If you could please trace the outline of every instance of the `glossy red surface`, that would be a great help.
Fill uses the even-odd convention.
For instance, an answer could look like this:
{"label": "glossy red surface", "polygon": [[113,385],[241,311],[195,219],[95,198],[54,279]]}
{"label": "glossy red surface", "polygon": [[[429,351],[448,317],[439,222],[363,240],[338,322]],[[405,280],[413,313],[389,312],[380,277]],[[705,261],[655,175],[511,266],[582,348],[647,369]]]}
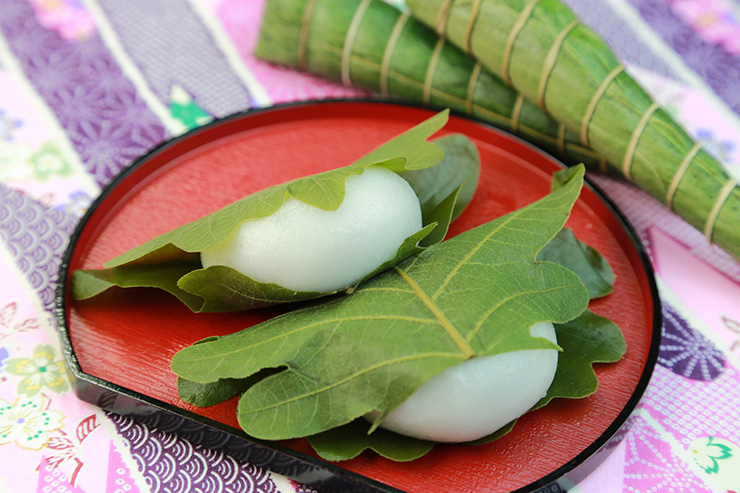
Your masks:
{"label": "glossy red surface", "polygon": [[[155,152],[119,182],[97,206],[80,235],[71,258],[69,271],[79,268],[100,268],[103,262],[148,239],[215,210],[247,194],[276,183],[348,164],[383,142],[432,115],[429,110],[378,103],[343,102],[292,106],[231,118],[192,133]],[[588,399],[554,402],[545,408],[524,416],[509,436],[484,446],[440,445],[424,458],[408,463],[395,463],[368,453],[339,466],[404,491],[508,491],[527,486],[559,469],[597,441],[621,414],[646,374],[654,326],[651,286],[637,250],[619,220],[594,192],[585,188],[568,224],[581,239],[601,250],[618,276],[614,294],[591,305],[593,310],[614,320],[622,329],[629,345],[625,359],[616,364],[598,366],[600,389]],[[204,410],[183,404],[177,396],[175,375],[168,368],[173,353],[207,336],[231,333],[272,316],[279,310],[229,314],[193,314],[167,294],[145,290],[116,290],[85,302],[68,301],[67,324],[74,351],[83,372],[132,391],[236,428],[235,400]],[[482,157],[482,175],[478,192],[465,214],[451,227],[453,235],[532,202],[549,192],[551,174],[561,167],[554,160],[503,133],[466,119],[452,117],[442,133],[463,132],[477,144]],[[297,451],[312,454],[305,441],[297,439],[286,444]]]}

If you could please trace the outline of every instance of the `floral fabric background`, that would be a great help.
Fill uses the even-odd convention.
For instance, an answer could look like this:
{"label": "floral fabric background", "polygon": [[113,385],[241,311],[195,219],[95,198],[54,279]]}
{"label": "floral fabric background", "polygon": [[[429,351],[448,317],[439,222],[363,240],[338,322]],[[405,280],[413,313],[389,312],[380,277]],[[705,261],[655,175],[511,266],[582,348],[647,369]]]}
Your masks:
{"label": "floral fabric background", "polygon": [[[106,413],[75,398],[52,320],[53,293],[60,259],[77,221],[104,185],[134,159],[166,139],[230,113],[287,101],[355,96],[361,93],[321,79],[266,64],[252,57],[264,0],[1,0],[0,5],[0,492],[120,492],[207,491],[278,492],[311,491],[283,476],[266,472],[262,466],[279,462],[279,457],[214,437],[172,435],[176,418],[140,423]],[[648,248],[655,267],[664,304],[665,327],[660,357],[653,381],[632,419],[632,426],[604,464],[571,491],[595,492],[740,491],[740,302],[740,265],[707,243],[702,236],[647,195],[623,182],[592,176],[629,218]],[[611,43],[630,70],[656,98],[740,179],[740,2],[732,0],[566,0],[576,11]],[[302,471],[284,471],[293,477]]]}

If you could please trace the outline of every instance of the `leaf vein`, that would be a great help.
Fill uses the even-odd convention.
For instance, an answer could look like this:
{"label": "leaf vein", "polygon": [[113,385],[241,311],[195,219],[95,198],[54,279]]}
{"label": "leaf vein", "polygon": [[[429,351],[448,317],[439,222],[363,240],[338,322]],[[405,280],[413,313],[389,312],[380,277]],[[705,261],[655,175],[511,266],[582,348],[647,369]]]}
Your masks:
{"label": "leaf vein", "polygon": [[460,333],[449,320],[438,306],[405,271],[396,266],[394,269],[401,277],[413,290],[419,299],[429,310],[437,320],[440,326],[445,330],[452,340],[467,358],[474,357],[475,353]]}
{"label": "leaf vein", "polygon": [[278,341],[302,332],[322,325],[360,320],[384,320],[407,321],[428,324],[438,324],[437,319],[392,315],[379,315],[373,316],[361,315],[354,317],[342,317],[314,322],[295,329],[248,345],[240,346],[236,349],[231,351],[216,354],[206,357],[199,357],[194,360],[199,361],[206,361],[220,358],[223,361],[219,361],[216,368],[228,357],[245,351],[249,351],[258,346]]}
{"label": "leaf vein", "polygon": [[390,366],[411,361],[437,357],[463,359],[460,354],[452,353],[423,353],[384,361],[368,367],[349,375],[342,379],[326,385],[309,392],[292,397],[292,398],[278,401],[273,404],[253,409],[251,413],[262,412],[287,404],[305,399],[340,386],[357,378],[373,371]]}
{"label": "leaf vein", "polygon": [[373,292],[383,292],[381,291],[390,292],[397,292],[410,294],[414,294],[413,290],[407,289],[398,288],[390,287],[375,287],[371,288],[364,288],[355,292],[355,295],[364,293]]}
{"label": "leaf vein", "polygon": [[450,272],[431,298],[431,300],[436,300],[444,290],[452,279],[457,273],[466,263],[488,240],[521,214],[525,209],[521,209],[512,213],[496,228],[495,228],[490,232],[468,252],[468,253]]}
{"label": "leaf vein", "polygon": [[575,284],[571,284],[567,285],[562,285],[550,288],[540,290],[526,291],[521,292],[503,299],[482,316],[480,320],[475,325],[473,329],[467,338],[468,343],[472,340],[482,327],[486,320],[498,309],[505,304],[518,298],[525,296],[529,296],[537,294],[544,294],[561,290],[568,290],[578,286]]}

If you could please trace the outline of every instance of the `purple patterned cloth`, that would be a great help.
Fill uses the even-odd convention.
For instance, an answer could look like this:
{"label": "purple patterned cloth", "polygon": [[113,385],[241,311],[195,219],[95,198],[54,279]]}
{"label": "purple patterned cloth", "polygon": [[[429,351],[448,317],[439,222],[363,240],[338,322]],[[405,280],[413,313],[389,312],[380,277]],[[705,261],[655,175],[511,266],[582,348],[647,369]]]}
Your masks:
{"label": "purple patterned cloth", "polygon": [[723,371],[726,363],[724,353],[717,348],[707,337],[695,329],[666,303],[663,308],[664,323],[663,338],[660,348],[659,364],[684,377],[695,380],[708,381],[716,379]]}
{"label": "purple patterned cloth", "polygon": [[[358,96],[364,93],[316,77],[264,63],[253,56],[264,0],[0,0],[0,409],[0,465],[0,491],[136,492],[141,493],[181,492],[316,493],[295,480],[327,479],[328,472],[162,410],[133,418],[107,413],[75,397],[59,343],[49,329],[61,257],[78,220],[90,200],[131,162],[170,137],[236,111],[290,101]],[[740,491],[740,264],[713,248],[694,230],[634,186],[602,177],[596,180],[626,215],[647,246],[661,282],[665,325],[654,379],[629,423],[606,447],[611,453],[599,469],[577,485],[581,492]],[[740,172],[740,5],[738,0],[565,0],[574,10],[612,45],[617,54],[707,148]],[[119,396],[110,391],[101,402],[113,403]],[[540,491],[558,493],[565,489],[553,485]]]}
{"label": "purple patterned cloth", "polygon": [[128,441],[130,451],[153,491],[196,491],[226,493],[278,493],[278,489],[268,473],[255,465],[239,461],[228,455],[178,438],[165,432],[117,415],[111,415],[111,419],[116,425],[120,434]]}
{"label": "purple patterned cloth", "polygon": [[727,107],[740,114],[740,57],[736,54],[729,53],[725,47],[703,41],[692,27],[676,16],[671,9],[671,5],[678,2],[661,0],[629,0],[637,8],[640,14],[651,26],[681,57],[691,69],[695,72],[727,103]]}
{"label": "purple patterned cloth", "polygon": [[54,292],[60,263],[70,235],[76,223],[76,219],[68,217],[64,212],[46,207],[27,196],[0,184],[0,239],[15,261],[20,271],[26,275],[31,286],[38,296],[45,309],[51,312],[54,301]]}
{"label": "purple patterned cloth", "polygon": [[172,98],[173,86],[182,86],[208,114],[220,117],[239,111],[247,110],[251,105],[251,97],[248,90],[231,68],[228,61],[213,39],[212,35],[187,0],[171,0],[165,4],[148,0],[134,0],[123,2],[116,0],[100,0],[99,4],[112,24],[126,52],[134,59],[162,103],[169,108]]}
{"label": "purple patterned cloth", "polygon": [[133,84],[123,73],[99,37],[95,35],[86,40],[72,43],[64,39],[55,31],[46,29],[37,21],[32,5],[24,0],[3,0],[0,4],[0,29],[30,82],[53,111],[92,176],[103,186],[125,167],[168,136],[163,125],[142,100]]}

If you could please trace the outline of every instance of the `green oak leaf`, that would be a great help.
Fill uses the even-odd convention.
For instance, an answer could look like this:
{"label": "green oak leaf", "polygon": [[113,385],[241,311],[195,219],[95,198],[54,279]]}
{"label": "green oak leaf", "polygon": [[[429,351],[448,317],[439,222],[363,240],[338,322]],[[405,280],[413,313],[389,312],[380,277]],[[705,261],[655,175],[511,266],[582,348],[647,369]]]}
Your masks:
{"label": "green oak leaf", "polygon": [[399,173],[403,178],[407,180],[416,193],[422,205],[422,215],[425,217],[457,188],[463,185],[453,212],[453,219],[457,218],[464,210],[472,199],[478,184],[480,172],[480,157],[476,146],[469,138],[460,134],[451,134],[433,141],[443,149],[445,156],[443,160],[435,166],[420,171],[410,171]]}
{"label": "green oak leaf", "polygon": [[352,459],[364,451],[369,449],[384,457],[399,462],[404,462],[414,460],[428,453],[434,447],[434,442],[426,441],[412,438],[379,428],[370,433],[371,424],[361,418],[342,426],[308,437],[309,442],[316,452],[324,459],[330,461],[342,461]]}
{"label": "green oak leaf", "polygon": [[505,436],[513,430],[516,424],[517,420],[514,420],[500,428],[490,435],[486,437],[483,437],[477,440],[465,443],[468,445],[480,445],[492,442],[501,438]]}
{"label": "green oak leaf", "polygon": [[578,240],[570,229],[564,228],[558,234],[540,253],[538,257],[539,260],[548,260],[564,266],[577,273],[587,288],[592,299],[606,296],[613,291],[615,276],[607,260],[595,249]]}
{"label": "green oak leaf", "polygon": [[182,400],[190,404],[200,407],[209,407],[218,404],[243,393],[251,386],[263,378],[272,374],[276,373],[277,369],[266,369],[255,374],[243,379],[222,379],[217,382],[207,383],[206,384],[194,382],[181,378],[177,379],[178,394]]}
{"label": "green oak leaf", "polygon": [[[621,359],[627,347],[621,331],[613,322],[588,310],[577,318],[564,324],[555,324],[558,343],[562,350],[559,354],[558,365],[554,379],[545,397],[532,408],[530,412],[545,406],[554,398],[581,399],[596,391],[598,382],[592,366],[597,363],[612,363]],[[309,441],[319,455],[326,460],[341,461],[352,459],[365,450],[372,450],[389,459],[401,462],[418,458],[433,448],[429,442],[397,434],[380,428],[369,434],[372,425],[363,418],[346,425],[309,437]],[[515,428],[516,419],[492,434],[467,444],[478,445],[492,442],[506,435]],[[373,437],[379,432],[383,432],[382,438]],[[392,440],[386,435],[394,435]]]}
{"label": "green oak leaf", "polygon": [[[591,366],[596,363],[608,363],[618,361],[625,352],[625,343],[622,333],[614,323],[587,310],[584,314],[565,324],[555,324],[559,344],[561,348],[558,370],[547,395],[532,410],[542,407],[554,398],[578,399],[588,396],[596,390],[598,383]],[[399,462],[413,460],[425,454],[432,449],[433,443],[400,435],[380,428],[369,434],[372,425],[364,419],[357,419],[351,423],[308,437],[313,448],[324,460],[341,461],[352,459],[366,450],[372,450],[384,457]],[[548,260],[563,265],[576,273],[584,283],[592,300],[613,290],[614,276],[606,260],[594,249],[577,239],[569,228],[563,228],[539,254],[538,260]],[[184,401],[200,406],[210,406],[243,393],[247,388],[261,379],[263,375],[259,374],[243,380],[220,380],[216,382],[197,384],[190,382],[186,392],[179,386],[180,396]],[[516,425],[516,420],[488,436],[468,444],[474,445],[492,442],[508,434]],[[445,160],[450,154],[446,152]]]}
{"label": "green oak leaf", "polygon": [[[283,303],[289,303],[314,299],[337,293],[339,291],[325,292],[308,292],[291,290],[272,283],[262,283],[254,280],[227,266],[214,265],[207,268],[194,270],[183,275],[178,282],[178,287],[189,294],[196,295],[201,301],[200,312],[217,312],[253,309]],[[362,279],[364,280],[423,250],[417,243],[426,241],[426,237],[437,228],[437,223],[431,223],[406,239],[399,248],[394,258],[384,263]],[[445,201],[449,208],[447,217],[451,216],[451,205]],[[446,227],[441,228],[446,232]]]}
{"label": "green oak leaf", "polygon": [[253,379],[225,379],[218,382],[218,385],[204,384],[193,382],[178,377],[177,386],[179,395],[182,400],[188,403],[201,407],[207,407],[212,406],[229,399],[246,391],[248,387],[254,383]]}
{"label": "green oak leaf", "polygon": [[177,260],[169,261],[147,265],[136,265],[95,270],[77,270],[73,272],[72,283],[72,296],[76,299],[86,299],[97,295],[114,286],[125,288],[134,287],[154,287],[164,290],[177,297],[194,311],[203,305],[203,299],[182,290],[178,285],[178,279],[192,271],[201,268],[200,257],[196,254],[186,254],[182,253]]}
{"label": "green oak leaf", "polygon": [[[562,349],[558,356],[558,364],[554,378],[546,394],[529,412],[542,408],[555,398],[580,399],[592,394],[598,389],[598,380],[592,365],[599,363],[615,363],[623,357],[626,350],[626,342],[620,329],[613,321],[587,310],[578,317],[566,323],[554,324],[558,343]],[[470,443],[479,444],[492,442],[508,433],[515,426],[516,420],[489,436]]]}
{"label": "green oak leaf", "polygon": [[588,292],[576,273],[557,264],[535,258],[562,228],[581,189],[584,169],[580,166],[558,172],[563,186],[530,205],[433,246],[360,285],[354,294],[281,315],[249,329],[185,348],[173,357],[171,369],[184,379],[203,384],[229,378],[244,379],[265,368],[283,369],[251,386],[239,399],[238,421],[247,434],[263,439],[282,439],[313,435],[348,423],[375,410],[380,421],[434,375],[469,358],[525,349],[560,348],[544,339],[530,336],[529,326],[546,319],[561,324],[577,318],[588,306]]}
{"label": "green oak leaf", "polygon": [[[561,358],[561,363],[568,360],[570,354],[568,344],[570,339],[561,333],[566,326],[578,332],[585,334],[579,347],[584,357],[593,363],[605,363],[615,361],[624,352],[625,342],[618,327],[606,318],[594,319],[594,314],[587,310],[583,315],[565,324],[555,324],[558,337],[563,340]],[[600,291],[594,288],[603,286],[606,281],[610,291],[613,287],[613,275],[610,282],[601,274],[608,266],[607,262],[597,251],[580,261],[580,252],[589,247],[575,237],[569,228],[563,228],[538,255],[538,260],[549,260],[569,268],[581,278],[589,293],[591,299],[598,297]],[[583,370],[564,372],[562,369],[555,379],[550,391],[553,395],[558,386],[559,375],[565,377],[572,388],[588,389],[589,393],[595,391],[596,387],[593,372]],[[238,392],[229,393],[228,388],[238,389],[227,381],[201,384],[203,393],[223,396],[223,401],[245,391],[247,385]],[[599,332],[609,331],[609,336],[588,337],[594,326],[593,320],[599,321]],[[572,398],[580,398],[586,395],[583,391],[569,393],[557,390],[557,397]],[[209,404],[196,404],[192,399],[181,395],[186,402],[202,406],[215,405],[221,401],[209,401]],[[606,351],[613,355],[611,360],[601,355]],[[579,258],[578,262],[572,262],[571,257]],[[225,387],[221,389],[210,388],[218,386]],[[584,328],[578,325],[584,323]],[[493,439],[487,438],[487,442]]]}
{"label": "green oak leaf", "polygon": [[591,395],[597,390],[598,381],[592,366],[595,363],[611,363],[619,361],[624,355],[626,350],[626,342],[620,329],[614,322],[589,310],[587,310],[577,318],[568,322],[556,325],[558,344],[564,349],[559,358],[555,378],[543,399],[535,405],[533,409],[539,409],[555,398],[579,399]]}
{"label": "green oak leaf", "polygon": [[252,194],[200,219],[157,237],[106,263],[105,267],[113,267],[140,260],[163,246],[171,244],[186,252],[198,252],[211,248],[226,239],[233,229],[245,221],[269,216],[278,210],[289,196],[316,207],[326,210],[336,210],[343,202],[345,181],[350,176],[362,174],[367,167],[381,166],[396,172],[421,169],[435,165],[444,157],[442,148],[426,140],[447,122],[448,112],[444,111],[392,139],[350,165],[271,187]]}
{"label": "green oak leaf", "polygon": [[[272,215],[289,196],[326,210],[335,210],[343,201],[345,180],[372,166],[381,166],[400,173],[411,183],[424,182],[423,187],[417,184],[415,191],[423,194],[424,228],[407,239],[393,258],[374,271],[372,275],[395,264],[444,238],[455,211],[467,204],[472,196],[470,177],[477,176],[480,166],[478,154],[468,148],[475,145],[465,137],[458,135],[438,139],[439,144],[426,140],[447,122],[446,110],[384,144],[351,165],[265,189],[242,199],[200,219],[157,237],[108,262],[105,269],[79,270],[72,273],[72,296],[76,299],[87,299],[113,287],[153,287],[163,289],[177,297],[194,312],[214,312],[252,309],[275,304],[301,301],[329,295],[337,292],[296,292],[271,283],[261,283],[227,267],[216,266],[205,269],[200,267],[199,252],[218,244],[243,222]],[[446,173],[432,173],[435,178],[447,180],[444,185],[424,177],[436,166],[442,166]],[[455,203],[461,188],[466,191],[463,203]],[[469,149],[464,156],[458,151],[460,147]],[[443,187],[447,195],[443,196],[440,191]],[[427,192],[425,187],[433,188],[433,192]],[[443,159],[448,149],[449,157]]]}

